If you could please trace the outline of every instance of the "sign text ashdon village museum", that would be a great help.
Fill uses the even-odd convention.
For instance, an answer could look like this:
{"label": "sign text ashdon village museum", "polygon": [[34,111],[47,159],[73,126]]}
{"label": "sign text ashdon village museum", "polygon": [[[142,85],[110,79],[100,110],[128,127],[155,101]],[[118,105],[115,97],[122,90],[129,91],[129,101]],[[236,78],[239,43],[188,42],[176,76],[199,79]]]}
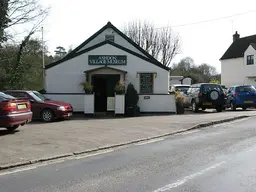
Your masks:
{"label": "sign text ashdon village museum", "polygon": [[88,61],[89,65],[125,65],[127,64],[127,60],[126,55],[89,55],[88,57]]}

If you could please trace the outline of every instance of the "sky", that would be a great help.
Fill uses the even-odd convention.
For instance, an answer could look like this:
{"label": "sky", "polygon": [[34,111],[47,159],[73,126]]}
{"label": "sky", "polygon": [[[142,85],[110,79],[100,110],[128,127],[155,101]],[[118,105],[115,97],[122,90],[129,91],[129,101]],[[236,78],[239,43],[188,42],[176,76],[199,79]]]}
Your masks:
{"label": "sky", "polygon": [[102,27],[109,21],[121,30],[125,23],[138,19],[150,21],[154,23],[156,27],[172,27],[172,30],[179,34],[182,44],[182,50],[180,54],[176,56],[173,62],[177,62],[182,58],[188,56],[193,58],[196,64],[206,63],[215,66],[219,72],[221,71],[220,58],[232,42],[232,36],[237,30],[241,37],[242,37],[256,34],[256,27],[255,23],[256,13],[256,1],[254,0],[199,0],[160,0],[156,1],[150,0],[83,0],[74,0],[70,1],[64,0],[40,0],[44,6],[50,5],[51,9],[49,15],[43,24],[44,30],[44,37],[47,46],[52,54],[57,46],[64,46],[67,50],[70,45],[74,48],[80,44]]}

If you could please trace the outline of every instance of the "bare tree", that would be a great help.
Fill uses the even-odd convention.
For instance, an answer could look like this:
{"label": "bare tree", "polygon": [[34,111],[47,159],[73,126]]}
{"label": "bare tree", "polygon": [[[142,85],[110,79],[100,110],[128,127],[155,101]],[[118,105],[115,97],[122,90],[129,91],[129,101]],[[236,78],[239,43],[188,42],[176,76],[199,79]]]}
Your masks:
{"label": "bare tree", "polygon": [[165,66],[169,66],[173,58],[180,52],[181,46],[179,36],[172,31],[170,27],[158,29],[155,26],[152,22],[136,20],[131,22],[130,22],[124,26],[123,32],[136,43]]}
{"label": "bare tree", "polygon": [[[9,75],[8,81],[11,88],[22,87],[23,83],[23,74],[25,73],[25,69],[26,63],[23,63],[22,59],[25,55],[24,49],[30,40],[31,36],[37,31],[48,14],[49,8],[43,8],[39,1],[40,0],[0,0],[5,2],[5,7],[2,7],[3,11],[6,11],[0,14],[0,18],[3,18],[2,22],[0,22],[0,35],[4,33],[5,41],[10,40],[16,41],[10,38],[11,36],[10,32],[8,29],[12,27],[16,27],[17,25],[26,24],[30,25],[26,25],[26,29],[25,33],[24,38],[18,46],[18,48],[15,52],[15,59],[7,58],[9,60],[0,61],[0,68],[8,66],[7,72],[10,68],[12,72]],[[2,51],[0,48],[0,55]],[[8,32],[8,36],[6,35]],[[0,43],[1,46],[1,40]],[[18,43],[13,43],[16,44]]]}
{"label": "bare tree", "polygon": [[42,7],[38,0],[9,0],[8,3],[8,16],[10,20],[10,21],[7,26],[8,27],[10,27],[18,24],[22,24],[30,22],[34,22],[34,21],[38,22],[38,20],[42,20],[47,14],[49,10],[49,7],[45,8]]}

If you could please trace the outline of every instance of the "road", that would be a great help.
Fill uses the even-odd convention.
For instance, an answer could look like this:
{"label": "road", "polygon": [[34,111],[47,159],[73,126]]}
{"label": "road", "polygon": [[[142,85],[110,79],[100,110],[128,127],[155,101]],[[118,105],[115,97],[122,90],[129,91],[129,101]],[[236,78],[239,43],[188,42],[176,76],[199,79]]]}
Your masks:
{"label": "road", "polygon": [[251,118],[246,120],[240,120],[232,123],[228,123],[176,135],[158,141],[138,144],[134,146],[103,154],[84,158],[71,159],[60,163],[41,166],[24,171],[6,174],[0,172],[0,192],[87,192],[101,191],[104,192],[141,191],[158,192],[167,191],[184,192],[188,191],[199,192],[227,192],[256,191],[256,166],[255,162],[256,156],[256,118]]}

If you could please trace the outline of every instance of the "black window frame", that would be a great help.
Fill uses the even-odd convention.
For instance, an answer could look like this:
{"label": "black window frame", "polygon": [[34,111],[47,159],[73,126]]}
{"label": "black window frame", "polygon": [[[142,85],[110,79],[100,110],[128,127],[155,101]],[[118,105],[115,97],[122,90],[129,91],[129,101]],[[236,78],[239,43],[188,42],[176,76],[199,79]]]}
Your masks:
{"label": "black window frame", "polygon": [[254,63],[254,55],[247,55],[247,65],[253,65]]}
{"label": "black window frame", "polygon": [[[140,73],[139,78],[139,86],[140,94],[153,94],[154,92],[154,73],[144,73]],[[151,92],[146,92],[142,91],[141,80],[142,75],[145,75],[146,74],[148,75],[149,74],[152,76],[152,84],[151,82],[152,85]]]}
{"label": "black window frame", "polygon": [[106,34],[105,36],[105,40],[108,41],[115,42],[115,35],[113,34]]}

